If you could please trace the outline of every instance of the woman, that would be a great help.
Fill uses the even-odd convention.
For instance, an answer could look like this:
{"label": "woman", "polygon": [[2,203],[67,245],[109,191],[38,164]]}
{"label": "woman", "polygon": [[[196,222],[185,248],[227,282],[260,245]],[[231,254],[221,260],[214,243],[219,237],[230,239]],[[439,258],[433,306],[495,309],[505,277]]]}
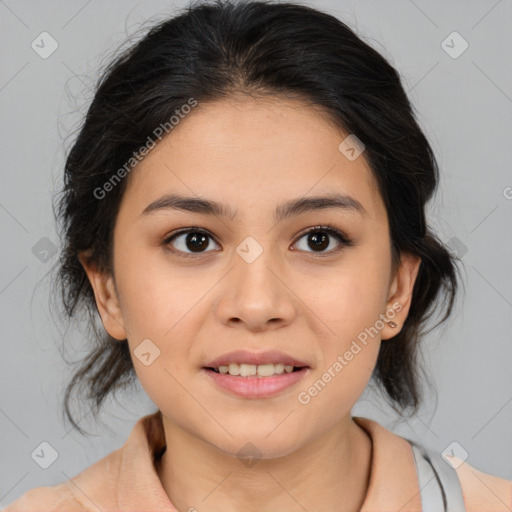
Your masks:
{"label": "woman", "polygon": [[97,311],[105,329],[67,389],[65,408],[71,423],[80,431],[68,408],[74,387],[86,383],[98,408],[108,394],[137,378],[158,409],[137,422],[125,445],[65,483],[31,490],[5,510],[240,511],[511,510],[512,482],[476,470],[454,449],[445,457],[389,431],[371,419],[351,416],[351,409],[373,376],[398,412],[416,411],[420,403],[419,369],[415,360],[424,329],[437,306],[445,307],[442,322],[450,316],[458,285],[456,261],[426,225],[425,206],[437,187],[438,169],[431,147],[418,125],[395,68],[336,18],[311,8],[288,3],[219,1],[199,4],[157,26],[107,68],[100,82],[82,128],[65,164],[65,186],[59,205],[65,245],[59,274],[65,307],[70,317],[87,307],[93,321]]}

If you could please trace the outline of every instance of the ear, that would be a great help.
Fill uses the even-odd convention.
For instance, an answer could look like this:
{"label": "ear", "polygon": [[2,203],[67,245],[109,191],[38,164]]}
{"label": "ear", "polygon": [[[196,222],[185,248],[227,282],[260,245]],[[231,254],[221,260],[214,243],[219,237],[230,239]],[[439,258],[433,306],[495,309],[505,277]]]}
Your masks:
{"label": "ear", "polygon": [[381,332],[381,339],[385,340],[393,337],[399,333],[407,317],[411,303],[413,289],[417,276],[421,262],[421,258],[414,254],[402,252],[401,255],[401,262],[391,282],[386,308],[386,321],[394,321],[398,326],[393,328],[386,323]]}
{"label": "ear", "polygon": [[127,339],[127,334],[122,316],[116,289],[113,277],[110,273],[100,271],[91,261],[88,252],[82,252],[79,256],[79,260],[85,270],[94,292],[96,304],[104,327],[108,334],[114,338],[120,340]]}

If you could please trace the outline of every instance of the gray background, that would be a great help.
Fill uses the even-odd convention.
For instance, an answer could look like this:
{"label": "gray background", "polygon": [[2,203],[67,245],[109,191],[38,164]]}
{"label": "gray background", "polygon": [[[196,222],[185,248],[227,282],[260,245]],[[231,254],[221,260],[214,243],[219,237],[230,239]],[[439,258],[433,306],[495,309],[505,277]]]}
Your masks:
{"label": "gray background", "polygon": [[[512,101],[512,1],[454,1],[398,0],[386,2],[326,0],[309,2],[341,18],[397,67],[439,160],[443,176],[439,193],[431,208],[431,222],[441,238],[461,256],[466,269],[466,298],[459,302],[455,316],[445,328],[434,331],[425,341],[425,356],[438,391],[438,400],[430,393],[424,406],[415,418],[401,423],[380,398],[368,389],[353,411],[355,415],[371,417],[393,431],[441,451],[455,440],[469,453],[468,462],[481,470],[512,480],[512,277],[512,194],[511,151]],[[2,239],[0,274],[0,304],[2,343],[0,423],[1,441],[0,505],[6,505],[32,487],[63,482],[123,444],[138,417],[153,411],[154,406],[141,388],[106,404],[105,427],[88,422],[87,409],[80,424],[97,435],[83,438],[61,421],[60,402],[70,371],[59,352],[60,340],[65,335],[71,360],[80,358],[81,332],[56,325],[48,311],[49,291],[47,274],[56,257],[51,251],[59,244],[51,207],[53,187],[59,185],[65,149],[71,144],[74,130],[91,97],[91,89],[100,66],[107,61],[112,50],[151,18],[156,21],[186,2],[146,1],[24,1],[0,0],[0,40],[1,169],[0,220]],[[45,440],[58,451],[58,459],[47,469],[40,468],[30,454]],[[45,30],[59,43],[56,51],[44,60],[30,45]],[[468,49],[456,58],[452,54],[462,48],[460,39],[448,40],[452,57],[443,49],[442,43],[455,30],[468,43]]]}

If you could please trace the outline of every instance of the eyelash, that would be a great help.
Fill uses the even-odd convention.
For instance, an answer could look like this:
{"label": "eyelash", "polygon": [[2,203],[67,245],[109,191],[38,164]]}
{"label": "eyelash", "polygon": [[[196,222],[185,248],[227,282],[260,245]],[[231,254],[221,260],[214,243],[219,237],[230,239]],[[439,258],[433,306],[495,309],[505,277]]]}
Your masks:
{"label": "eyelash", "polygon": [[[348,237],[338,229],[331,225],[328,224],[315,226],[302,233],[298,236],[297,241],[312,232],[324,232],[337,239],[340,244],[337,248],[324,252],[316,253],[313,251],[305,251],[312,253],[314,257],[322,257],[329,256],[341,250],[345,247],[349,247],[354,245],[353,240]],[[206,235],[213,239],[218,245],[220,245],[209,232],[197,226],[191,226],[191,227],[172,233],[163,240],[162,245],[167,246],[178,236],[192,232]],[[179,250],[171,249],[174,254],[179,257],[190,258],[195,258],[211,251],[207,251],[195,253],[185,253]]]}

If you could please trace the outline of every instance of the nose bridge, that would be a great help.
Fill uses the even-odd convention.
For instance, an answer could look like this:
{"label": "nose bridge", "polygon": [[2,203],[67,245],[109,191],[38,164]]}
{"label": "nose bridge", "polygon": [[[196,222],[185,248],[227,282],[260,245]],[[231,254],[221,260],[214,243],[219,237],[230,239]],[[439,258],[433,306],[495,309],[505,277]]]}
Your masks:
{"label": "nose bridge", "polygon": [[270,270],[280,266],[276,262],[275,253],[269,245],[268,241],[271,237],[267,237],[265,246],[261,243],[253,236],[247,236],[236,248],[236,255],[234,259],[234,263],[235,267],[234,271],[235,287],[236,296],[240,298],[244,296],[250,297],[254,300],[261,296],[261,299],[267,302],[275,299],[275,293],[278,292],[275,274],[276,270],[272,271]]}
{"label": "nose bridge", "polygon": [[279,262],[279,257],[272,248],[264,247],[254,236],[247,236],[236,248],[233,258],[233,268],[229,275],[229,283],[223,290],[220,300],[218,313],[224,323],[235,320],[245,322],[249,328],[262,328],[269,320],[289,322],[294,314],[294,308],[289,289],[283,283],[283,278],[278,275],[283,267]]}

